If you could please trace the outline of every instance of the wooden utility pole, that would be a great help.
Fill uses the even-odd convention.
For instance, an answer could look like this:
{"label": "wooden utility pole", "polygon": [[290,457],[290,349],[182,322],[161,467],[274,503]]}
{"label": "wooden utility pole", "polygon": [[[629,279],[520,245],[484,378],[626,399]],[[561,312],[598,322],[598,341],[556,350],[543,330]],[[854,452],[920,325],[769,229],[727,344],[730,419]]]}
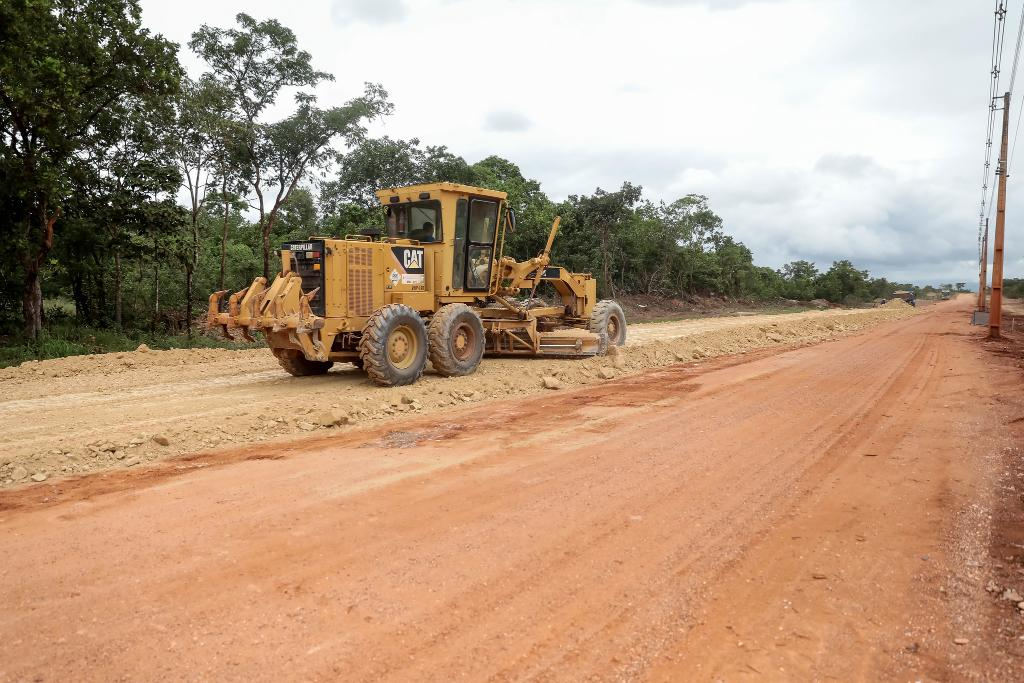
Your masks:
{"label": "wooden utility pole", "polygon": [[989,221],[986,217],[981,247],[980,280],[977,308],[978,311],[986,311],[987,270],[988,248]]}
{"label": "wooden utility pole", "polygon": [[999,176],[996,224],[993,252],[992,283],[992,290],[989,319],[989,337],[995,339],[1000,338],[1001,326],[1001,313],[1003,278],[1003,253],[1005,221],[1007,166],[1008,126],[1010,98],[1010,93],[1006,92],[1003,97],[1003,114],[1002,137],[999,162],[997,172]]}

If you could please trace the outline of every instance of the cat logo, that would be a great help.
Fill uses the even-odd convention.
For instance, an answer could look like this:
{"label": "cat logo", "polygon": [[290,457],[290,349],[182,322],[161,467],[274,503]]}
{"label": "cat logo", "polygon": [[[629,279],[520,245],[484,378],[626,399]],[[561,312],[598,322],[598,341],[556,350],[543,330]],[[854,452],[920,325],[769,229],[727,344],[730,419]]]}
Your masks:
{"label": "cat logo", "polygon": [[392,251],[396,266],[395,271],[399,272],[402,284],[423,284],[425,280],[424,259],[424,248],[393,246]]}
{"label": "cat logo", "polygon": [[403,265],[407,271],[419,269],[423,269],[423,250],[405,249],[403,256]]}

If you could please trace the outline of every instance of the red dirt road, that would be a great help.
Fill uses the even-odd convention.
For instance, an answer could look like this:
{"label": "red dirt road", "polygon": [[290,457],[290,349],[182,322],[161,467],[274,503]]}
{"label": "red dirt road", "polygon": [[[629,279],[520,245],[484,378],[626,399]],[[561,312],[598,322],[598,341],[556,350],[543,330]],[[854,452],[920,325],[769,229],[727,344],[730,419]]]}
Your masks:
{"label": "red dirt road", "polygon": [[[0,680],[439,680],[541,680],[956,679],[977,675],[1008,680],[1021,671],[1024,621],[986,593],[1000,488],[1013,484],[1007,458],[1020,459],[1021,373],[1010,347],[984,344],[966,322],[966,300],[828,344],[670,368],[571,392],[556,392],[413,419],[397,434],[393,424],[279,446],[210,454],[129,471],[0,492]],[[1005,563],[1024,569],[1024,555]]]}

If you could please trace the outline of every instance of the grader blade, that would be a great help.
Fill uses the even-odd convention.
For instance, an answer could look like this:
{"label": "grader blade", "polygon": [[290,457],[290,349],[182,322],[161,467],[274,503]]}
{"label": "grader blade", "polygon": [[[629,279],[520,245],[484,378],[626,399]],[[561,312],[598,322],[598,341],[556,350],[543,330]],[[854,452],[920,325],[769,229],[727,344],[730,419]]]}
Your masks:
{"label": "grader blade", "polygon": [[606,335],[577,329],[566,329],[538,333],[539,341],[539,355],[551,357],[585,357],[606,354],[608,342]]}

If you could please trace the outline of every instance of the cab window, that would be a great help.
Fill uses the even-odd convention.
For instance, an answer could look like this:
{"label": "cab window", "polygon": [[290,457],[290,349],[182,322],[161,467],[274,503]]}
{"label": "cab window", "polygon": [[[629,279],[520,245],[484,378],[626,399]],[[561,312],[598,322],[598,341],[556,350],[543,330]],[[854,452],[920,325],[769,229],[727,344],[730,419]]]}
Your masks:
{"label": "cab window", "polygon": [[442,232],[440,202],[432,201],[398,205],[389,205],[386,209],[388,236],[394,238],[410,239],[428,243],[442,241]]}
{"label": "cab window", "polygon": [[494,202],[475,200],[471,202],[469,226],[469,241],[473,243],[493,243],[495,228],[497,222],[498,204]]}
{"label": "cab window", "polygon": [[490,288],[491,271],[493,259],[493,248],[498,212],[498,202],[474,199],[469,204],[469,215],[468,238],[466,249],[465,290],[486,290]]}

